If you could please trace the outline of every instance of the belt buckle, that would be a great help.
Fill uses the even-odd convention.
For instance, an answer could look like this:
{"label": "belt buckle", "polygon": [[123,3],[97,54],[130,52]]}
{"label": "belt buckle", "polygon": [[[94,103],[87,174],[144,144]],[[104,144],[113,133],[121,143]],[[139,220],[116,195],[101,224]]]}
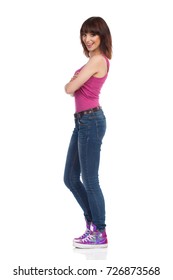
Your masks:
{"label": "belt buckle", "polygon": [[89,114],[93,112],[93,109],[90,109],[88,113],[89,113]]}
{"label": "belt buckle", "polygon": [[84,113],[86,114],[90,114],[96,111],[92,108],[88,110]]}

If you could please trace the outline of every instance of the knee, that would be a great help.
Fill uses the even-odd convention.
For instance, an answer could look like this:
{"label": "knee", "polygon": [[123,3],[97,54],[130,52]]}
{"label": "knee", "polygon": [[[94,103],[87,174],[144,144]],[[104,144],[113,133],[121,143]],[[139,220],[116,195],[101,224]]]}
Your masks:
{"label": "knee", "polygon": [[64,176],[63,180],[64,178],[64,183],[66,187],[70,190],[72,190],[74,187],[76,183],[76,181],[72,174],[66,173],[65,172]]}
{"label": "knee", "polygon": [[92,193],[93,192],[99,191],[100,190],[100,186],[98,176],[94,176],[96,177],[88,178],[83,178],[83,180],[85,187],[87,191],[88,192]]}
{"label": "knee", "polygon": [[76,176],[73,174],[69,175],[71,174],[64,174],[64,183],[69,190],[73,192],[75,190],[79,188],[81,188],[82,184],[80,180],[80,177]]}
{"label": "knee", "polygon": [[69,177],[65,172],[64,175],[63,179],[64,183],[66,186],[66,187],[70,188],[70,178]]}

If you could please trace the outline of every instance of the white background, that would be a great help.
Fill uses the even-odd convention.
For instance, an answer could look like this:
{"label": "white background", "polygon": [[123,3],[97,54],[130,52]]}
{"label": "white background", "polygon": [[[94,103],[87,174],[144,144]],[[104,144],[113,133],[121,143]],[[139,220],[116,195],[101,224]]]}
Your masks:
{"label": "white background", "polygon": [[[172,29],[173,23],[171,1],[138,0],[92,1],[68,1],[42,0],[18,1],[0,1],[0,165],[1,249],[1,279],[26,279],[26,277],[13,276],[13,269],[19,266],[26,268],[32,267],[49,268],[54,266],[79,265],[102,268],[109,266],[160,266],[162,274],[155,279],[171,279],[172,273],[170,268],[172,255],[172,205],[173,135],[173,109],[172,97],[173,91],[173,42]],[[106,202],[106,218],[109,247],[105,250],[75,250],[72,246],[72,239],[84,231],[85,225],[82,212],[69,190],[63,184],[63,174],[66,154],[73,127],[74,99],[65,94],[64,87],[75,71],[87,61],[80,44],[79,33],[82,22],[91,16],[100,16],[105,19],[111,30],[113,41],[113,54],[109,76],[103,88],[100,101],[107,118],[107,132],[103,142],[100,172],[100,181]],[[109,275],[103,279],[116,279]],[[47,276],[39,279],[54,279]],[[140,278],[148,279],[147,275]],[[28,279],[34,279],[31,275]]]}

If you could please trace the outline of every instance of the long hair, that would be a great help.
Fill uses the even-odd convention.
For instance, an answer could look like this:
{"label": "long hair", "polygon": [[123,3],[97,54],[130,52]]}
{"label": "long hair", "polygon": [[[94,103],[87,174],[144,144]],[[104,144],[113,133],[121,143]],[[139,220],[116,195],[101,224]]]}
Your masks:
{"label": "long hair", "polygon": [[86,47],[82,39],[83,34],[90,33],[97,35],[99,35],[100,39],[100,49],[103,54],[109,59],[113,58],[112,57],[112,39],[110,31],[108,26],[104,19],[100,17],[89,17],[82,25],[80,31],[80,37],[81,43],[83,47],[84,53],[88,58],[89,56],[89,52]]}

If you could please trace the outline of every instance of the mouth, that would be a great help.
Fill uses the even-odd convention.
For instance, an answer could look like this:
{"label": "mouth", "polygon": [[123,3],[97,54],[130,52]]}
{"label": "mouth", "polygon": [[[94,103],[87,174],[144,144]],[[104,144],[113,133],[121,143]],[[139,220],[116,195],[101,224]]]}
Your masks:
{"label": "mouth", "polygon": [[92,44],[86,44],[86,46],[89,50],[93,45],[93,42]]}

